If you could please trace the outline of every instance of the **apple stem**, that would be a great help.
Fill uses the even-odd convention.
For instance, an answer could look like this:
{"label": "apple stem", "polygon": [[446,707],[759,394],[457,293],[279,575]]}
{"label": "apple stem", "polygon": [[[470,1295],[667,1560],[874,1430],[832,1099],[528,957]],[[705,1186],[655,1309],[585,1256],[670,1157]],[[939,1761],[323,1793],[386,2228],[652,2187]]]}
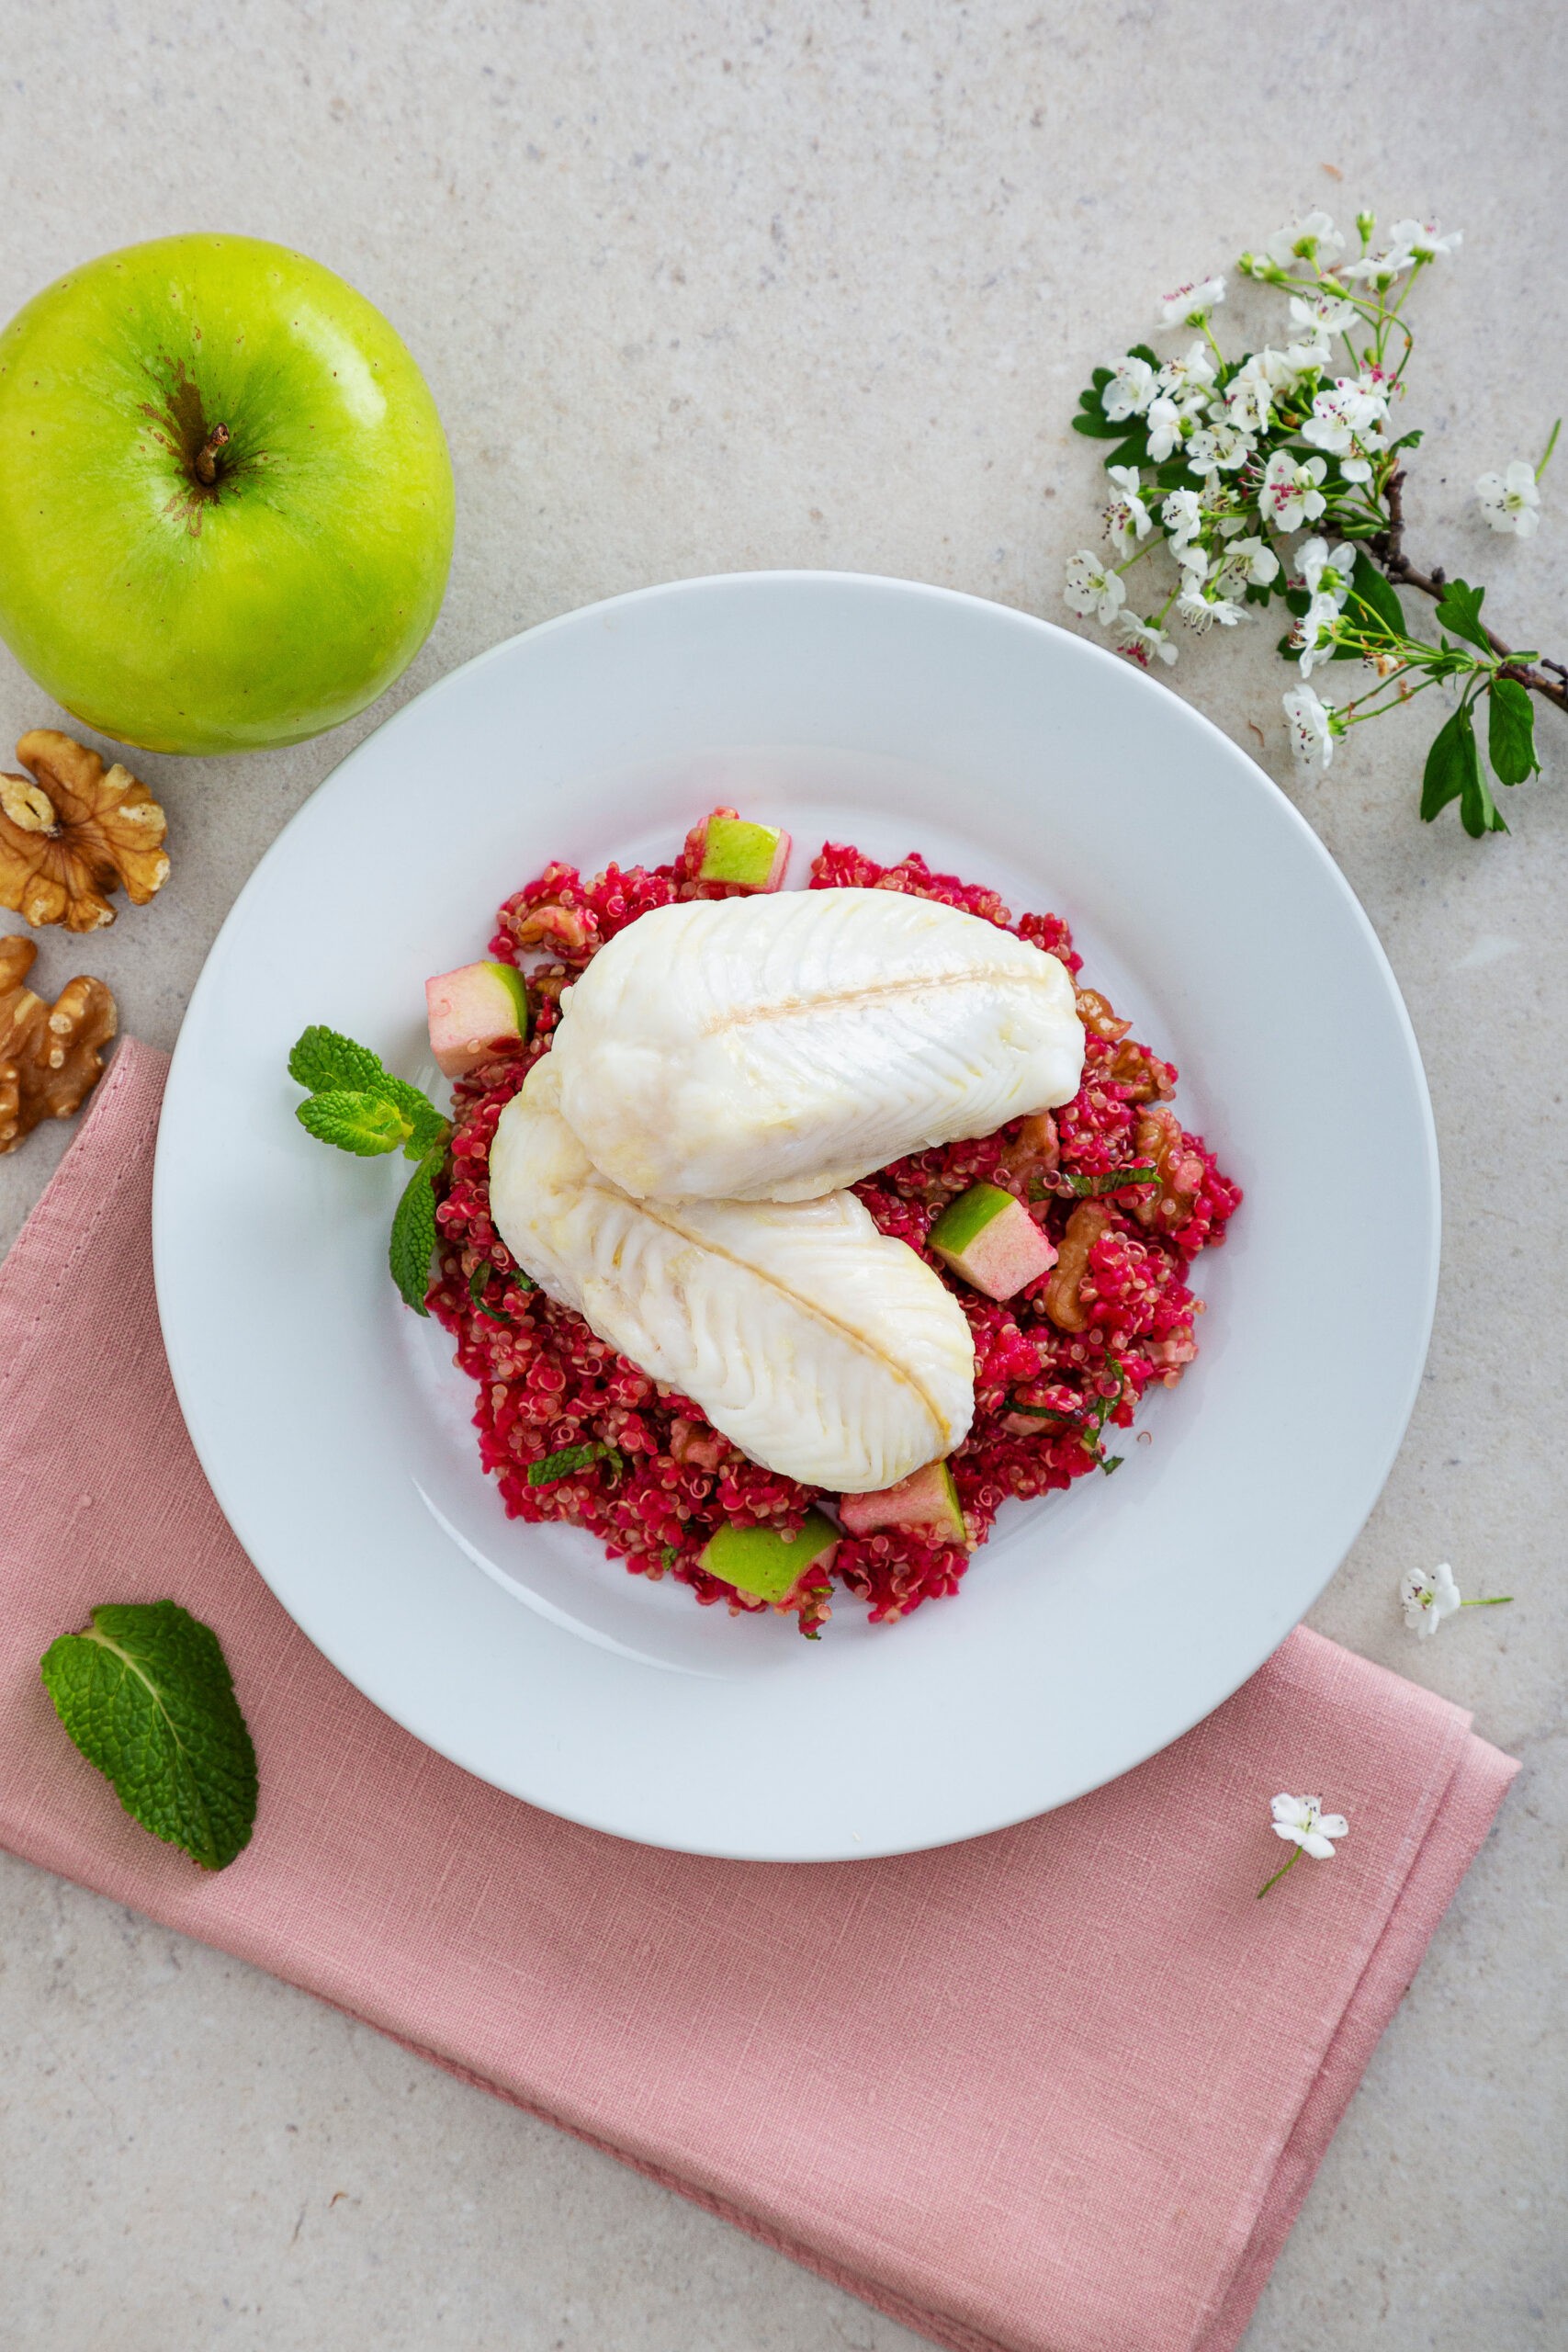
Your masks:
{"label": "apple stem", "polygon": [[217,479],[217,458],[231,438],[227,424],[220,423],[214,428],[196,456],[194,462],[196,475],[202,485],[213,485]]}

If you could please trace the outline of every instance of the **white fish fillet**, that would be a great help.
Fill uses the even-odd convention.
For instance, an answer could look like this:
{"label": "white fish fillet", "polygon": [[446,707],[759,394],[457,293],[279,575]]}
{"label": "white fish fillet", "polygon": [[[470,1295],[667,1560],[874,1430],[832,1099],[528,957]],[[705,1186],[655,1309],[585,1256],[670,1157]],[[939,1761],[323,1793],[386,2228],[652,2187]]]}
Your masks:
{"label": "white fish fillet", "polygon": [[913,1250],[879,1233],[861,1202],[844,1192],[797,1204],[635,1201],[592,1166],[558,1111],[558,1076],[553,1051],[501,1114],[490,1155],[491,1214],[510,1251],[548,1295],[577,1309],[602,1340],[700,1405],[714,1425],[753,1460],[779,1474],[834,1491],[876,1491],[953,1450],[967,1432],[973,1410],[974,1355],[969,1328],[958,1303]]}
{"label": "white fish fillet", "polygon": [[632,1195],[787,1201],[828,1193],[916,1149],[988,1133],[1007,1119],[1068,1102],[1080,1085],[1084,1041],[1070,976],[1057,958],[979,918],[926,899],[879,890],[837,888],[672,905],[649,912],[605,945],[563,1000],[564,1017],[551,1057],[560,1074],[562,1111],[595,1164]]}

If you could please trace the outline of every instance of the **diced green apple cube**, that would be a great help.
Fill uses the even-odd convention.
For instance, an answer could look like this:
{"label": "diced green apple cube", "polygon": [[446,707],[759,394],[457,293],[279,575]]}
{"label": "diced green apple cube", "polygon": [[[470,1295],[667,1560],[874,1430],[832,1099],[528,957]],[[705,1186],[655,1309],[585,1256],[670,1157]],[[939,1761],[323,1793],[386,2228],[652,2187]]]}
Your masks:
{"label": "diced green apple cube", "polygon": [[435,1059],[444,1075],[455,1079],[526,1041],[529,1024],[529,997],[522,975],[509,964],[481,961],[428,979],[426,985],[430,1043]]}
{"label": "diced green apple cube", "polygon": [[950,1204],[931,1229],[930,1245],[961,1278],[994,1300],[1006,1300],[1051,1270],[1058,1253],[1021,1203],[1007,1190],[982,1181]]}
{"label": "diced green apple cube", "polygon": [[791,838],[787,832],[741,820],[732,812],[717,810],[705,820],[701,856],[696,878],[749,892],[771,892],[780,888],[790,852]]}
{"label": "diced green apple cube", "polygon": [[838,1509],[846,1532],[855,1537],[880,1531],[903,1530],[925,1534],[934,1543],[964,1544],[967,1539],[960,1499],[949,1464],[945,1460],[929,1464],[886,1490],[841,1495]]}
{"label": "diced green apple cube", "polygon": [[767,1527],[727,1524],[716,1530],[699,1556],[699,1564],[718,1579],[776,1606],[789,1603],[809,1574],[816,1582],[823,1581],[840,1537],[839,1529],[821,1512],[809,1511],[799,1532],[792,1536]]}

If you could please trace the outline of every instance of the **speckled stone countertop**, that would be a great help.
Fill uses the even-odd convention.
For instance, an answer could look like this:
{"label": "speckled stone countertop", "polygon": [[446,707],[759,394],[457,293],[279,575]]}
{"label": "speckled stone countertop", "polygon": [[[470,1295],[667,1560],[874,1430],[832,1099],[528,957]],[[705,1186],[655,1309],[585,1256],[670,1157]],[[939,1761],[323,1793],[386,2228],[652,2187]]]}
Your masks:
{"label": "speckled stone countertop", "polygon": [[[1062,618],[1062,560],[1096,533],[1094,452],[1066,429],[1079,383],[1147,330],[1156,289],[1217,266],[1305,207],[1439,214],[1466,243],[1417,294],[1412,546],[1488,586],[1499,629],[1568,656],[1568,458],[1548,480],[1545,526],[1529,547],[1488,533],[1469,495],[1476,472],[1538,451],[1562,396],[1562,143],[1568,63],[1536,7],[1262,10],[1241,0],[1138,0],[1119,8],[1010,0],[637,0],[190,6],[66,0],[11,15],[0,95],[6,195],[0,317],[74,261],[175,228],[231,228],[301,244],[383,307],[426,369],[448,427],[459,486],[458,548],[446,607],[422,657],[377,711],[299,750],[227,762],[139,761],[169,811],[175,873],[160,899],[78,951],[118,990],[127,1027],[168,1046],[210,939],[261,851],[331,767],[390,707],[497,639],[580,604],[663,578],[760,566],[825,566],[928,578]],[[1429,1071],[1446,1171],[1446,1265],[1433,1351],[1410,1434],[1380,1507],[1311,1619],[1322,1631],[1460,1701],[1526,1767],[1349,2110],[1247,2336],[1247,2352],[1549,2352],[1568,2341],[1563,1943],[1564,1068],[1568,1066],[1568,724],[1541,713],[1545,776],[1507,798],[1512,834],[1478,846],[1414,811],[1425,733],[1411,713],[1364,733],[1316,786],[1292,778],[1278,697],[1287,679],[1264,630],[1187,649],[1168,682],[1212,714],[1300,801],[1368,908],[1404,987]],[[0,1856],[0,2331],[9,2352],[902,2352],[918,2339],[678,2199],[248,1969]],[[1417,1647],[1393,1600],[1401,1570],[1448,1556],[1464,1586],[1518,1596]],[[66,1138],[51,1128],[0,1164],[0,1241],[14,1234]],[[1356,1201],[1355,1136],[1323,1138],[1325,1248]],[[58,715],[0,656],[0,743]],[[54,933],[43,976],[81,967]],[[1248,289],[1237,309],[1261,326],[1273,298]]]}

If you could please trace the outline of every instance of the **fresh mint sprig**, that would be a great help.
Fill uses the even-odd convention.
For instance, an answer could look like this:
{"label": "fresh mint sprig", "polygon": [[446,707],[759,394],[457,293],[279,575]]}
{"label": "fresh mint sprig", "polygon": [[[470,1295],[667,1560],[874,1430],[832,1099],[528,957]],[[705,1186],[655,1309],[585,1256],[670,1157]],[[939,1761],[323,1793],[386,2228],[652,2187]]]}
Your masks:
{"label": "fresh mint sprig", "polygon": [[417,1163],[394,1213],[389,1251],[389,1271],[402,1298],[415,1312],[425,1316],[430,1262],[436,1242],[434,1183],[443,1163],[452,1125],[419,1089],[391,1074],[370,1049],[324,1026],[316,1023],[304,1031],[288,1058],[290,1077],[310,1091],[295,1114],[314,1137],[360,1158],[380,1156],[401,1148],[406,1158]]}
{"label": "fresh mint sprig", "polygon": [[624,1465],[624,1458],[616,1449],[600,1441],[592,1441],[558,1450],[531,1464],[528,1468],[526,1482],[533,1486],[554,1483],[602,1459],[609,1461],[613,1475],[618,1475]]}
{"label": "fresh mint sprig", "polygon": [[174,1601],[97,1606],[82,1632],[59,1636],[41,1659],[40,1674],[64,1728],[84,1756],[108,1778],[127,1812],[155,1837],[180,1847],[204,1869],[219,1871],[234,1860],[252,1837],[258,1794],[255,1754],[217,1634]]}

